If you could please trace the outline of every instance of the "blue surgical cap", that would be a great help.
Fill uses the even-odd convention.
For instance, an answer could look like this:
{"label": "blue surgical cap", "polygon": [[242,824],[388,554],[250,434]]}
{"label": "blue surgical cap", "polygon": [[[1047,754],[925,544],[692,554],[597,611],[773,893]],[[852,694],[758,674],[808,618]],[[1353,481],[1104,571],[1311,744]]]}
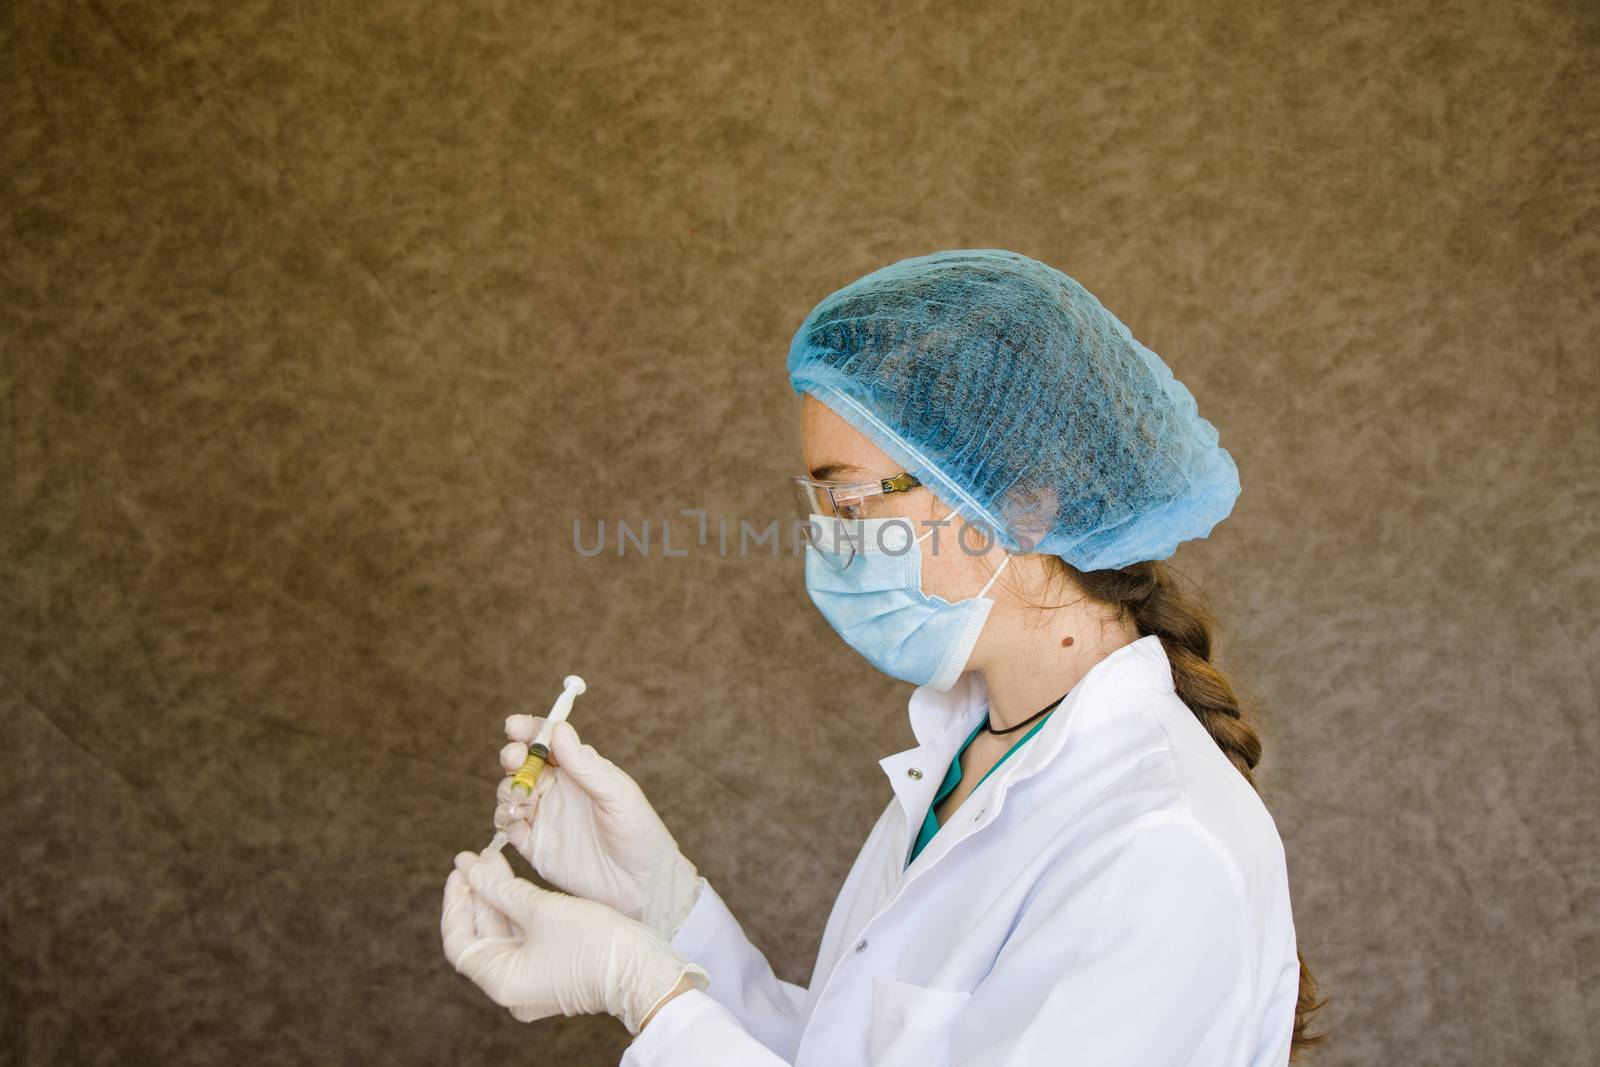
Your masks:
{"label": "blue surgical cap", "polygon": [[874,271],[827,296],[811,310],[792,338],[788,359],[791,385],[830,407],[965,518],[991,530],[1010,551],[1055,554],[1081,570],[1109,569],[1169,557],[1184,540],[1204,538],[1230,512],[1240,490],[1237,468],[1211,423],[1198,415],[1194,398],[1161,358],[1134,338],[1127,327],[1078,282],[1053,267],[1007,249],[956,249],[905,259]]}

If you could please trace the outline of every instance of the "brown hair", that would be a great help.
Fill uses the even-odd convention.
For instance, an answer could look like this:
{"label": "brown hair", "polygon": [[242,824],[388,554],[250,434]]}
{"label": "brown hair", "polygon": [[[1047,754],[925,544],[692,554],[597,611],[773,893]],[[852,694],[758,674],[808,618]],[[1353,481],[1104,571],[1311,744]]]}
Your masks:
{"label": "brown hair", "polygon": [[[1216,619],[1200,595],[1180,584],[1178,572],[1161,560],[1143,561],[1114,570],[1080,571],[1058,557],[1046,555],[1047,571],[1052,581],[1065,580],[1091,600],[1105,604],[1134,621],[1140,636],[1158,635],[1171,665],[1176,692],[1251,786],[1256,787],[1252,772],[1262,755],[1262,743],[1230,681],[1210,661]],[[1289,1062],[1301,1063],[1305,1053],[1327,1042],[1329,1032],[1309,1033],[1313,1015],[1327,1003],[1327,997],[1319,1001],[1316,984],[1298,947],[1299,985]]]}

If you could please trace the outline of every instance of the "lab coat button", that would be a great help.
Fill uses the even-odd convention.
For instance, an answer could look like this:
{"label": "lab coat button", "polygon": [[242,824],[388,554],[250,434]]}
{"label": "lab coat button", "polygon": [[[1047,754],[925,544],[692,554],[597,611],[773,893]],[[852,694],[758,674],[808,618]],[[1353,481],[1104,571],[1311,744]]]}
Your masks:
{"label": "lab coat button", "polygon": [[922,777],[922,773],[920,769],[915,767],[911,767],[907,771],[908,776],[913,779],[919,779]]}
{"label": "lab coat button", "polygon": [[863,939],[855,945],[855,951],[858,953],[862,951],[866,948],[868,943],[867,939]]}
{"label": "lab coat button", "polygon": [[975,821],[981,820],[982,816],[983,816],[987,809],[985,808],[979,810],[976,814],[974,820]]}

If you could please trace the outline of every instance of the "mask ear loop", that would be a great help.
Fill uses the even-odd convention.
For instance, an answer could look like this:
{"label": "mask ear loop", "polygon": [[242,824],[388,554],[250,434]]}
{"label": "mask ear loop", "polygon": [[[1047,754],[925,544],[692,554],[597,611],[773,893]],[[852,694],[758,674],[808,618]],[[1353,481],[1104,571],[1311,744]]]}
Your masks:
{"label": "mask ear loop", "polygon": [[1006,568],[1012,557],[1011,553],[1007,551],[1004,556],[1002,562],[976,596],[980,598],[984,597],[987,592]]}
{"label": "mask ear loop", "polygon": [[[984,597],[987,592],[1006,568],[1013,555],[1007,550],[1000,565],[993,573],[985,584],[975,596],[979,598]],[[934,533],[939,527],[934,526],[916,540],[919,544]],[[948,519],[956,514],[956,509],[952,508],[943,518]]]}

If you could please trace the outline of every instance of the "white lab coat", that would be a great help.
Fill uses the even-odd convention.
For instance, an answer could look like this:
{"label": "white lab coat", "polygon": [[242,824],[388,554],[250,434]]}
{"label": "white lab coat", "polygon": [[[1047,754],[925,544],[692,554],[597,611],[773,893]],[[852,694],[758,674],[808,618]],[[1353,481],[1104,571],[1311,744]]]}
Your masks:
{"label": "white lab coat", "polygon": [[1299,975],[1282,840],[1267,809],[1175,692],[1163,644],[1152,634],[1119,649],[1090,669],[1042,728],[967,797],[908,869],[904,864],[917,830],[958,746],[988,711],[982,678],[968,672],[948,694],[918,688],[908,706],[917,746],[879,760],[896,795],[871,831],[831,911],[808,988],[778,978],[708,882],[671,943],[679,954],[706,967],[711,984],[671,1000],[625,1050],[622,1067],[1016,1067],[1057,1064],[1091,1067],[1280,1067],[1287,1062]]}

